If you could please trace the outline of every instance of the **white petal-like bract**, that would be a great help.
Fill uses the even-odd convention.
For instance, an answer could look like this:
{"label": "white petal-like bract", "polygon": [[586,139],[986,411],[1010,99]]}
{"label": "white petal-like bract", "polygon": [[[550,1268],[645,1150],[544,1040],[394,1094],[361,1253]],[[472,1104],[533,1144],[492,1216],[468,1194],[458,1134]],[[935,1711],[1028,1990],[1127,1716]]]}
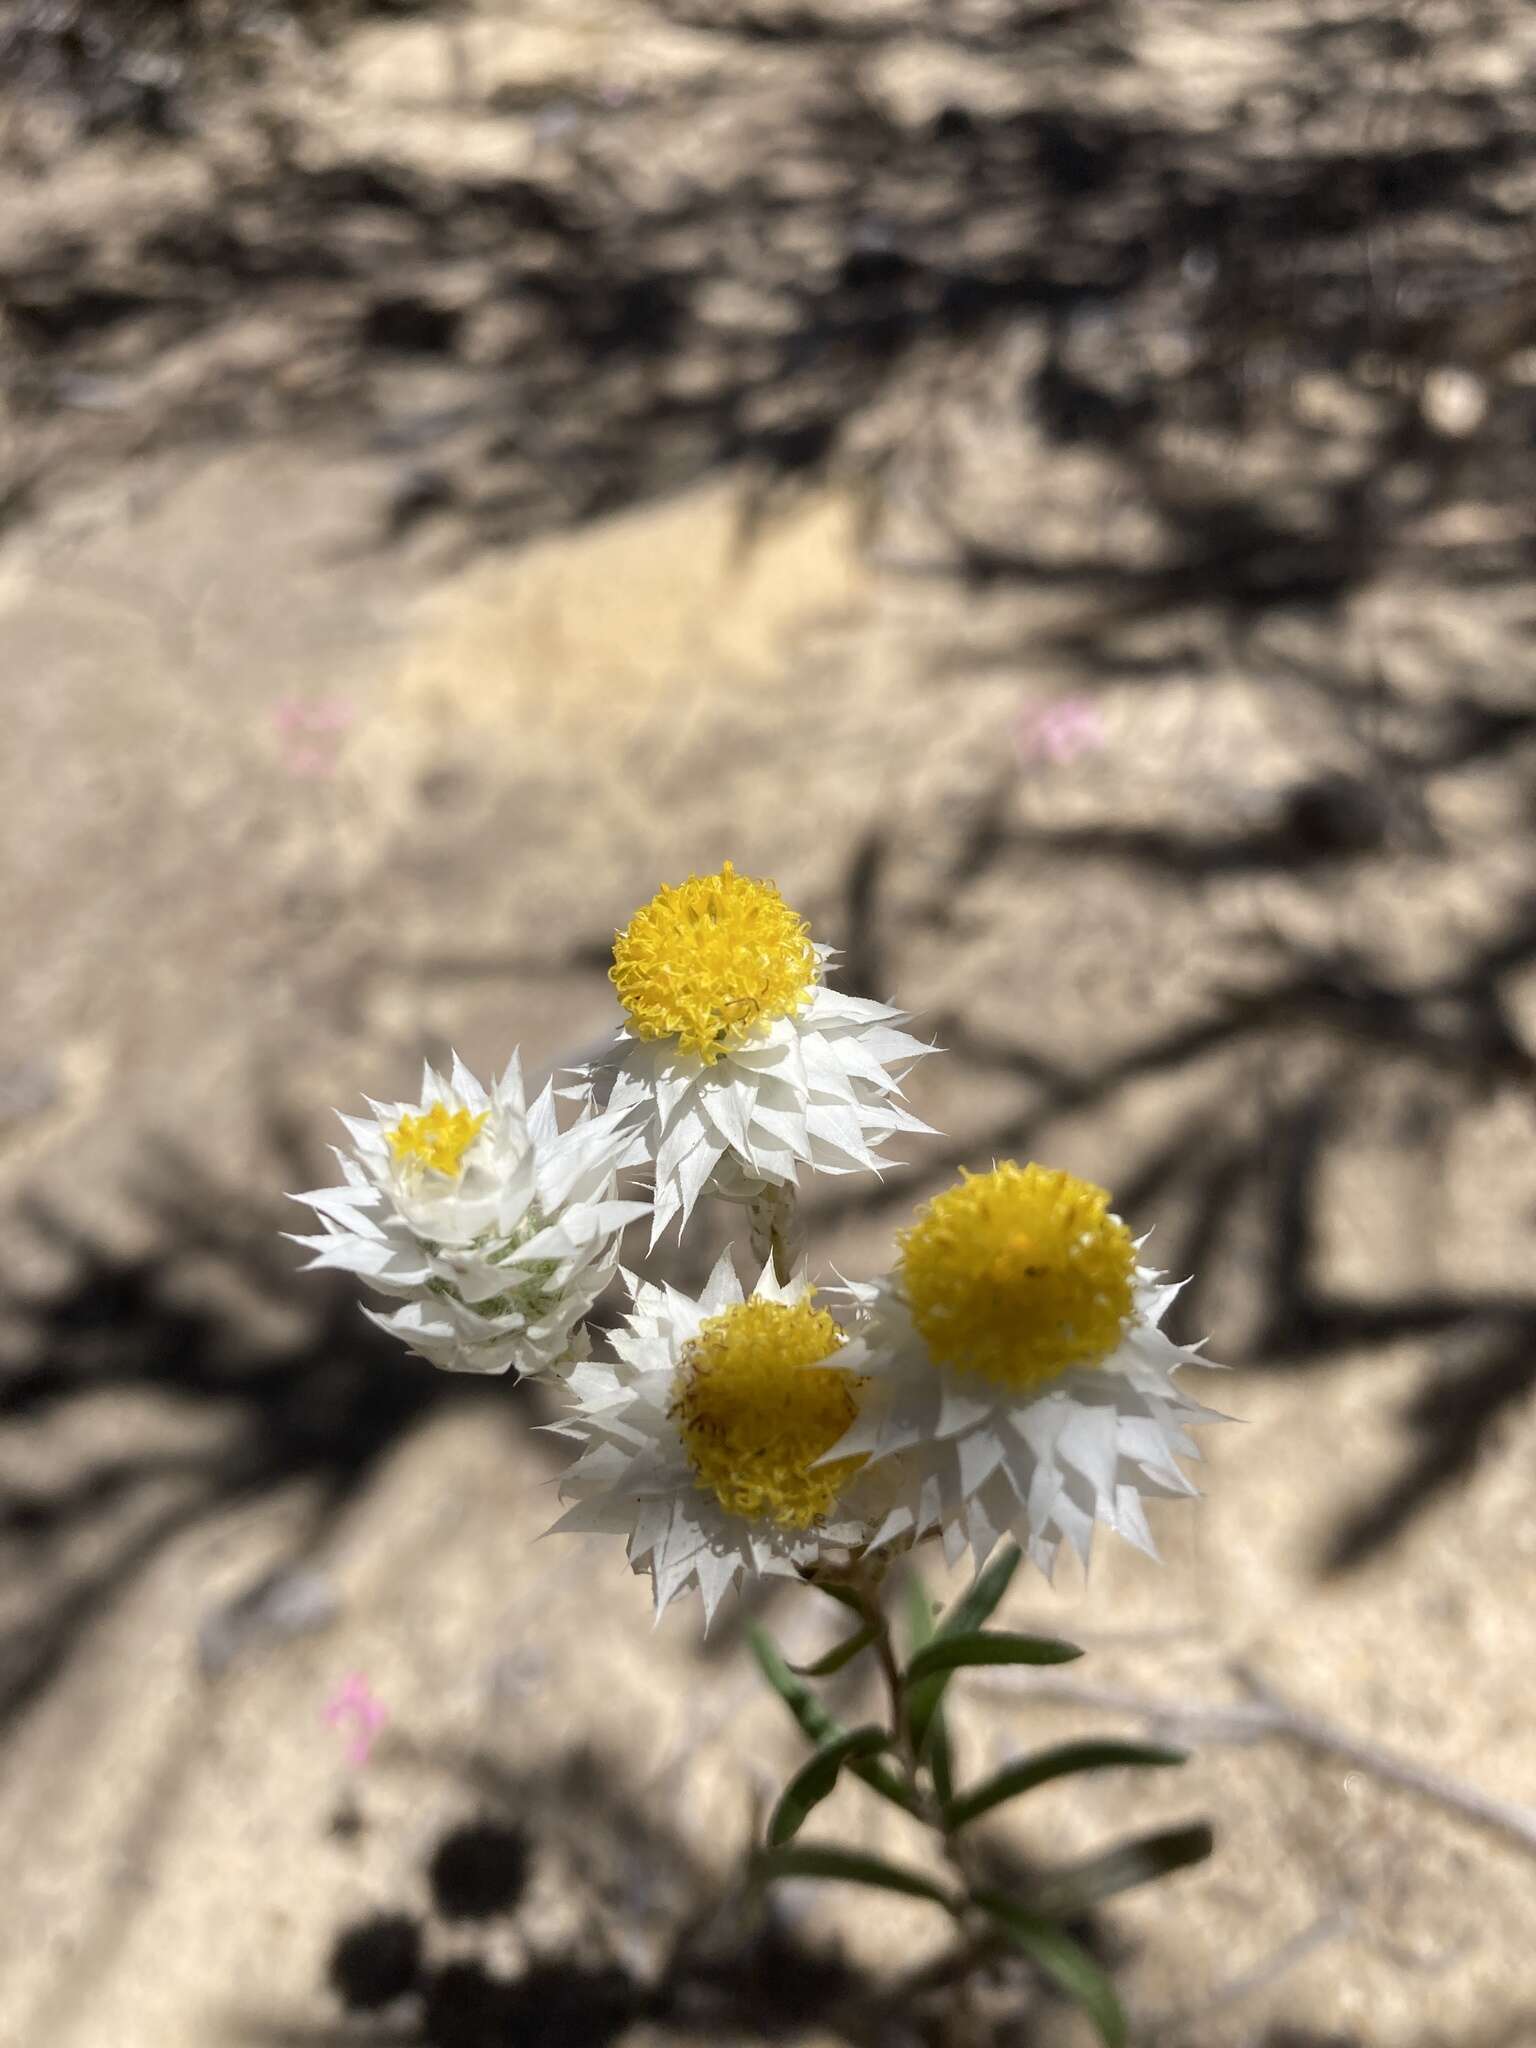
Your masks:
{"label": "white petal-like bract", "polygon": [[618,1198],[618,1173],[644,1156],[623,1116],[586,1108],[562,1131],[550,1087],[527,1106],[517,1055],[488,1092],[456,1057],[447,1080],[426,1067],[419,1103],[369,1104],[369,1117],[343,1117],[352,1146],[335,1150],[345,1185],[295,1197],[316,1211],[324,1230],[294,1239],[315,1253],[310,1266],[342,1268],[401,1305],[369,1317],[431,1363],[447,1370],[484,1373],[557,1371],[585,1351],[581,1324],[617,1267],[619,1235],[649,1204]]}
{"label": "white petal-like bract", "polygon": [[[706,1322],[745,1299],[727,1252],[698,1298],[626,1275],[634,1301],[625,1326],[609,1334],[614,1357],[576,1365],[565,1382],[574,1406],[555,1429],[581,1446],[580,1454],[561,1479],[561,1495],[573,1504],[554,1526],[556,1531],[607,1532],[625,1536],[632,1569],[652,1578],[657,1615],[677,1596],[696,1587],[703,1598],[706,1628],[725,1593],[742,1578],[794,1575],[816,1565],[837,1569],[864,1546],[889,1505],[890,1482],[882,1478],[874,1489],[859,1471],[826,1515],[803,1529],[729,1511],[694,1469],[676,1414],[684,1356]],[[810,1291],[802,1274],[781,1286],[769,1266],[758,1281],[753,1297],[786,1303],[802,1302]]]}
{"label": "white petal-like bract", "polygon": [[[669,1040],[642,1039],[621,1027],[612,1052],[587,1072],[587,1083],[636,1129],[656,1170],[652,1244],[676,1217],[684,1228],[699,1197],[706,1193],[738,1200],[751,1199],[766,1186],[795,1187],[801,1170],[834,1175],[881,1169],[885,1144],[898,1133],[932,1133],[903,1103],[900,1080],[912,1063],[933,1048],[904,1030],[905,1014],[890,1005],[837,993],[818,982],[795,1013],[760,1023],[743,1044],[723,1046],[711,1062]],[[832,949],[815,947],[818,976]]]}
{"label": "white petal-like bract", "polygon": [[1190,1428],[1227,1418],[1187,1396],[1173,1381],[1180,1368],[1213,1366],[1197,1349],[1175,1345],[1158,1326],[1179,1289],[1138,1265],[1130,1314],[1117,1347],[1099,1363],[1065,1370],[1039,1390],[1018,1392],[976,1372],[962,1372],[934,1360],[904,1296],[900,1275],[847,1289],[863,1309],[853,1339],[829,1364],[864,1378],[859,1419],[827,1457],[865,1453],[875,1473],[889,1460],[905,1469],[901,1495],[873,1537],[876,1544],[917,1541],[937,1531],[952,1565],[970,1548],[978,1570],[1000,1538],[1011,1537],[1049,1579],[1064,1542],[1087,1564],[1096,1525],[1107,1528],[1150,1556],[1157,1554],[1143,1504],[1150,1499],[1194,1496],[1198,1490],[1178,1462],[1201,1457]]}

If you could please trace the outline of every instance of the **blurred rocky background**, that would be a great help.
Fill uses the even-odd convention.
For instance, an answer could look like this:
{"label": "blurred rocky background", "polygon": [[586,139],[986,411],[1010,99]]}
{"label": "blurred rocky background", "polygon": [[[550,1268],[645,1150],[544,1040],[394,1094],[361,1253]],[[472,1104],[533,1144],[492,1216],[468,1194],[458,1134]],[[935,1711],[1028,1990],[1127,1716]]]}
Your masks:
{"label": "blurred rocky background", "polygon": [[[408,1091],[422,1054],[553,1068],[609,1030],[611,933],[658,884],[730,859],[776,880],[842,955],[843,986],[899,1000],[948,1051],[914,1077],[914,1104],[942,1131],[883,1182],[813,1191],[824,1259],[870,1271],[913,1202],[960,1164],[1033,1154],[1104,1180],[1187,1290],[1180,1327],[1229,1363],[1202,1509],[1165,1515],[1162,1571],[1105,1548],[1088,1584],[1019,1585],[1012,1610],[1090,1646],[1070,1686],[966,1684],[972,1767],[1071,1728],[1170,1732],[1196,1751],[1176,1784],[1052,1790],[995,1831],[1000,1870],[1184,1814],[1217,1820],[1216,1858],[1085,1928],[1158,2048],[1521,2048],[1534,2040],[1536,1345],[1536,14],[1497,0],[486,0],[454,7],[343,0],[16,0],[0,12],[0,819],[7,1000],[0,1007],[0,1846],[0,2036],[22,2048],[484,2048],[940,2042],[945,2016],[883,1991],[938,1936],[927,1920],[807,1888],[766,1921],[728,1903],[764,1789],[795,1752],[727,1617],[706,1644],[681,1608],[658,1630],[611,1546],[534,1543],[559,1459],[537,1393],[435,1377],[374,1334],[349,1287],[298,1275],[283,1192],[322,1180],[332,1106]],[[1023,1973],[993,1987],[999,2040],[1071,2048],[1085,2024]],[[780,1596],[768,1622],[804,1649],[829,1621]],[[839,1825],[886,1830],[844,1789]]]}

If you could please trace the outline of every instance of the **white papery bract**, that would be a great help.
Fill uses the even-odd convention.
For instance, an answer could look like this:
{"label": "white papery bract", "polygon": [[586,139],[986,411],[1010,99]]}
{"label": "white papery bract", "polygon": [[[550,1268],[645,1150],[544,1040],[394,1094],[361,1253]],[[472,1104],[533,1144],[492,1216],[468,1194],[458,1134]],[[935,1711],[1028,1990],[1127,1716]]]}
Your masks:
{"label": "white papery bract", "polygon": [[[726,1252],[698,1298],[626,1275],[634,1301],[625,1327],[609,1334],[614,1358],[575,1365],[566,1382],[574,1410],[554,1428],[582,1447],[560,1482],[562,1496],[573,1503],[553,1530],[624,1535],[633,1571],[651,1576],[658,1617],[675,1597],[697,1586],[704,1602],[706,1627],[727,1591],[742,1578],[793,1575],[818,1565],[841,1566],[865,1544],[891,1493],[886,1479],[873,1492],[863,1472],[856,1471],[806,1527],[783,1526],[768,1513],[743,1514],[727,1506],[698,1468],[687,1443],[689,1364],[705,1331],[743,1300],[809,1306],[810,1290],[802,1272],[781,1286],[769,1266],[747,1298]],[[816,1363],[785,1366],[785,1373],[824,1379]],[[794,1408],[797,1382],[786,1378],[786,1407]],[[840,1423],[820,1439],[824,1447]]]}
{"label": "white papery bract", "polygon": [[675,1215],[685,1223],[702,1192],[751,1201],[770,1188],[794,1188],[801,1167],[826,1174],[879,1169],[883,1144],[896,1132],[929,1130],[902,1105],[898,1073],[931,1048],[899,1029],[905,1016],[889,1005],[837,994],[823,985],[831,948],[812,943],[806,922],[785,903],[774,883],[739,875],[728,861],[720,871],[662,888],[616,936],[611,978],[627,1019],[610,1054],[586,1072],[583,1082],[632,1119],[656,1168],[653,1244]]}
{"label": "white papery bract", "polygon": [[[794,1014],[760,1022],[745,1043],[723,1047],[712,1063],[669,1040],[644,1040],[621,1028],[613,1051],[591,1071],[611,1110],[627,1115],[656,1168],[652,1244],[676,1216],[684,1227],[701,1194],[748,1201],[766,1187],[795,1187],[801,1170],[835,1175],[882,1168],[883,1147],[895,1134],[932,1132],[901,1100],[901,1075],[932,1048],[901,1028],[907,1016],[891,1005],[834,992],[818,979]],[[817,977],[833,954],[830,947],[816,946]]]}
{"label": "white papery bract", "polygon": [[556,1370],[586,1350],[581,1324],[617,1267],[619,1233],[650,1205],[617,1197],[617,1175],[643,1155],[621,1116],[586,1110],[560,1130],[550,1087],[528,1107],[516,1054],[489,1092],[456,1058],[447,1081],[426,1066],[419,1103],[369,1104],[370,1117],[342,1117],[352,1149],[335,1148],[345,1185],[295,1197],[317,1211],[324,1232],[294,1239],[316,1253],[309,1265],[344,1269],[402,1305],[386,1313],[367,1309],[370,1318],[434,1365],[452,1371],[529,1374]]}
{"label": "white papery bract", "polygon": [[[847,1287],[861,1309],[853,1339],[831,1363],[864,1378],[859,1419],[827,1456],[868,1455],[873,1468],[897,1458],[906,1474],[901,1497],[874,1535],[876,1544],[919,1540],[937,1530],[952,1565],[969,1547],[978,1568],[1001,1537],[1009,1534],[1048,1578],[1064,1541],[1087,1563],[1096,1526],[1104,1526],[1152,1557],[1157,1553],[1143,1503],[1198,1493],[1178,1460],[1200,1458],[1190,1427],[1225,1418],[1182,1393],[1173,1376],[1184,1367],[1210,1367],[1197,1348],[1175,1345],[1159,1326],[1180,1289],[1134,1261],[1137,1249],[1100,1191],[1068,1175],[1006,1165],[929,1204],[926,1223],[907,1233],[903,1266],[874,1284]],[[1044,1304],[1029,1327],[1031,1296]],[[1095,1347],[1093,1328],[1108,1332]]]}

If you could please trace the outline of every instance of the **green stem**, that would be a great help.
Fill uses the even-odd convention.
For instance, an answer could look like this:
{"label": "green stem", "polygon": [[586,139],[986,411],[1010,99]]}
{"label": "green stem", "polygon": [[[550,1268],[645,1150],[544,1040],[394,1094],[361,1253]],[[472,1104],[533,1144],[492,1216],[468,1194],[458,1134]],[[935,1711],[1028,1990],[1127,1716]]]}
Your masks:
{"label": "green stem", "polygon": [[960,1880],[960,1889],[968,1895],[972,1880],[957,1833],[946,1827],[941,1803],[932,1788],[913,1743],[907,1710],[905,1677],[892,1639],[890,1623],[877,1585],[863,1572],[847,1581],[866,1625],[873,1631],[872,1643],[888,1696],[892,1741],[917,1816],[939,1836],[945,1858]]}
{"label": "green stem", "polygon": [[[912,1740],[907,1711],[906,1684],[877,1580],[865,1568],[847,1581],[864,1621],[874,1632],[872,1643],[888,1696],[893,1746],[918,1819],[933,1830],[962,1897],[969,1899],[976,1881],[958,1832],[946,1826],[942,1806],[927,1777]],[[996,1936],[968,1907],[957,1917],[962,1941],[946,1960],[943,1980],[953,1985],[955,2002],[948,2034],[955,2048],[979,2048],[991,2035],[976,2001],[976,1969],[996,1944]]]}

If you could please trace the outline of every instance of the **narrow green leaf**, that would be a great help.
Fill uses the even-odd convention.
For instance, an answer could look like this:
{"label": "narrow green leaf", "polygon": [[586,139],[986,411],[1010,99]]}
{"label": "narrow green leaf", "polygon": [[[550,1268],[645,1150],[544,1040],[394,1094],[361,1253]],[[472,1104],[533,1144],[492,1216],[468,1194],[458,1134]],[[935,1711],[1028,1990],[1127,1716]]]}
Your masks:
{"label": "narrow green leaf", "polygon": [[1044,1879],[1030,1894],[1027,1909],[1048,1918],[1060,1918],[1079,1913],[1109,1897],[1203,1861],[1211,1853],[1214,1838],[1210,1827],[1202,1823],[1161,1831],[1118,1846]]}
{"label": "narrow green leaf", "polygon": [[1057,1657],[972,1656],[939,1647],[951,1643],[1045,1641],[1023,1637],[981,1636],[982,1627],[1001,1601],[1022,1559],[1017,1545],[1009,1544],[996,1556],[933,1630],[931,1639],[918,1647],[905,1673],[908,1689],[908,1725],[918,1757],[923,1757],[933,1739],[933,1724],[951,1671],[962,1664],[979,1662],[1064,1661],[1082,1653],[1063,1644]]}
{"label": "narrow green leaf", "polygon": [[890,1738],[886,1731],[872,1725],[850,1731],[823,1746],[790,1781],[777,1804],[769,1822],[767,1837],[770,1847],[777,1848],[792,1839],[816,1805],[832,1793],[844,1764],[875,1754],[889,1746]]}
{"label": "narrow green leaf", "polygon": [[834,1675],[877,1639],[879,1628],[873,1624],[867,1624],[813,1662],[805,1665],[792,1665],[787,1668],[797,1675],[810,1678],[822,1678]]}
{"label": "narrow green leaf", "polygon": [[757,1858],[754,1866],[757,1874],[766,1879],[786,1877],[816,1878],[864,1884],[931,1900],[954,1913],[960,1903],[940,1885],[918,1873],[887,1863],[877,1857],[828,1846],[804,1845],[768,1850]]}
{"label": "narrow green leaf", "polygon": [[926,1644],[934,1634],[936,1617],[932,1601],[920,1573],[912,1569],[907,1572],[904,1590],[909,1634],[914,1651]]}
{"label": "narrow green leaf", "polygon": [[[842,1737],[847,1732],[804,1680],[793,1672],[770,1636],[761,1629],[753,1626],[748,1632],[749,1645],[768,1682],[783,1699],[806,1737],[819,1748]],[[877,1758],[860,1758],[850,1765],[858,1777],[880,1795],[910,1813],[917,1811],[918,1803],[894,1771]]]}
{"label": "narrow green leaf", "polygon": [[1181,1764],[1187,1759],[1183,1751],[1137,1743],[1110,1741],[1076,1741],[1048,1748],[1007,1766],[960,1798],[947,1801],[944,1816],[947,1829],[956,1830],[1002,1803],[1051,1780],[1087,1770],[1130,1766],[1163,1767]]}
{"label": "narrow green leaf", "polygon": [[996,1921],[1007,1938],[1090,2017],[1106,2048],[1125,2048],[1128,2036],[1126,2017],[1110,1979],[1080,1945],[1057,1926],[1018,1905],[1003,1893],[977,1892],[973,1902]]}
{"label": "narrow green leaf", "polygon": [[1015,1544],[1007,1544],[979,1575],[971,1587],[946,1615],[936,1631],[939,1635],[968,1634],[980,1628],[989,1619],[1004,1595],[1021,1561],[1022,1554]]}
{"label": "narrow green leaf", "polygon": [[[953,1792],[953,1761],[951,1744],[940,1701],[945,1680],[940,1677],[914,1689],[906,1688],[905,1712],[918,1759],[927,1762],[940,1803],[947,1802]],[[906,1598],[911,1646],[914,1653],[932,1640],[938,1617],[920,1573],[912,1569],[906,1580]]]}
{"label": "narrow green leaf", "polygon": [[954,1797],[954,1764],[952,1743],[944,1707],[941,1700],[929,1716],[923,1745],[919,1752],[920,1760],[926,1761],[931,1772],[935,1794],[942,1807]]}
{"label": "narrow green leaf", "polygon": [[807,1737],[818,1746],[844,1732],[817,1696],[789,1666],[774,1640],[761,1628],[754,1626],[747,1631],[749,1645],[768,1682],[784,1701]]}
{"label": "narrow green leaf", "polygon": [[1057,1639],[1012,1633],[978,1631],[954,1635],[940,1633],[913,1656],[906,1675],[909,1685],[961,1667],[1008,1665],[1050,1665],[1074,1660],[1084,1654],[1078,1647]]}
{"label": "narrow green leaf", "polygon": [[905,1709],[909,1733],[916,1756],[921,1760],[926,1756],[934,1731],[934,1722],[940,1718],[942,1695],[948,1680],[947,1674],[940,1674],[915,1684],[909,1681],[905,1690]]}

